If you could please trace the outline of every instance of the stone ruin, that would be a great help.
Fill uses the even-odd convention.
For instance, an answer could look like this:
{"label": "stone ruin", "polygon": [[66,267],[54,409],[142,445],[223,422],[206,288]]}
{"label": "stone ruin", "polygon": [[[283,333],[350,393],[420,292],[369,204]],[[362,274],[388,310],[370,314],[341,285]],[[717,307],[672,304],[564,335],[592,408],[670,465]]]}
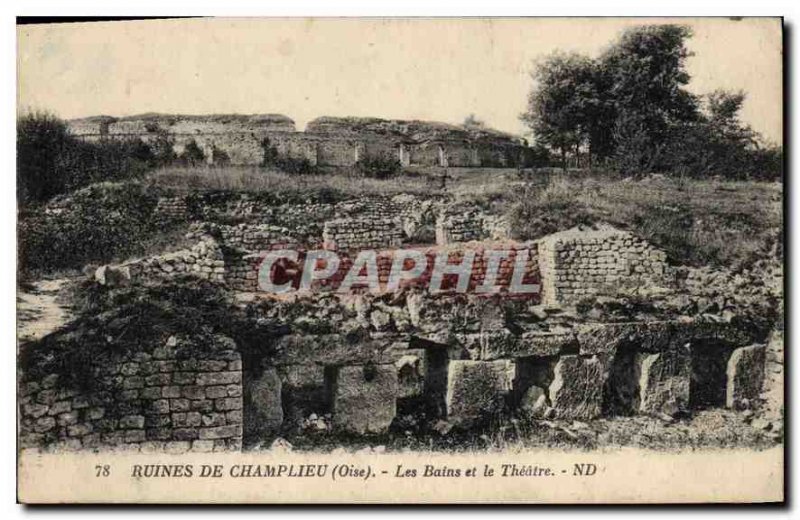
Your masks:
{"label": "stone ruin", "polygon": [[[151,355],[137,354],[105,368],[101,376],[121,384],[123,391],[115,396],[115,416],[92,395],[58,388],[55,373],[38,381],[23,381],[20,388],[21,445],[78,448],[115,447],[138,450],[201,451],[242,449],[243,444],[262,444],[290,428],[363,434],[386,434],[401,417],[419,410],[448,424],[465,427],[510,409],[536,420],[589,420],[604,416],[640,414],[671,417],[710,407],[753,409],[779,384],[771,374],[782,368],[782,358],[768,349],[765,330],[743,319],[676,312],[633,318],[575,317],[574,306],[596,297],[612,298],[615,291],[647,289],[652,294],[686,291],[664,253],[627,232],[609,227],[567,230],[525,244],[504,237],[503,248],[532,250],[528,266],[543,290],[517,301],[502,295],[433,295],[412,284],[391,295],[313,293],[294,302],[265,297],[256,291],[256,271],[264,251],[286,247],[326,247],[346,254],[363,247],[382,248],[384,270],[397,246],[420,248],[428,255],[443,248],[455,252],[488,248],[487,221],[494,230],[497,217],[475,213],[456,218],[449,216],[447,203],[400,198],[320,205],[320,223],[305,223],[311,235],[285,227],[245,199],[205,208],[175,197],[158,202],[155,220],[197,219],[190,233],[198,242],[188,249],[98,269],[94,277],[102,284],[123,285],[134,280],[190,274],[228,287],[263,320],[276,320],[287,327],[262,352],[243,359],[232,340],[220,336],[217,346],[201,356],[179,348],[183,339],[173,337]],[[244,213],[252,219],[235,225],[201,221],[220,211]],[[414,244],[414,229],[435,225],[437,244]],[[470,283],[485,275],[485,263],[475,262]],[[385,283],[387,272],[379,271],[379,280]]]}
{"label": "stone ruin", "polygon": [[388,120],[372,118],[342,118],[322,117],[310,122],[304,132],[296,131],[294,121],[282,114],[193,116],[185,115],[145,114],[119,118],[101,115],[68,121],[72,133],[82,139],[92,141],[139,138],[146,143],[158,141],[170,142],[177,155],[193,140],[202,151],[207,164],[261,165],[265,159],[265,147],[273,148],[282,157],[307,160],[312,165],[343,167],[352,166],[360,160],[370,158],[395,159],[403,166],[478,167],[513,167],[529,165],[533,158],[532,150],[517,137],[489,129],[472,129],[435,122]]}

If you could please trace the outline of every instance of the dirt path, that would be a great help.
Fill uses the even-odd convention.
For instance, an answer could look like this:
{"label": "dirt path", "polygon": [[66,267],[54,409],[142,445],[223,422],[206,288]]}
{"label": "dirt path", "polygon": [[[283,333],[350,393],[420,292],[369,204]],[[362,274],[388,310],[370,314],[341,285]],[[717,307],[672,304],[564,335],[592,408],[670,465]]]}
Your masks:
{"label": "dirt path", "polygon": [[17,332],[18,344],[33,340],[37,340],[58,329],[67,323],[71,317],[70,310],[57,301],[58,295],[70,279],[57,279],[34,282],[24,287],[19,287],[17,294]]}

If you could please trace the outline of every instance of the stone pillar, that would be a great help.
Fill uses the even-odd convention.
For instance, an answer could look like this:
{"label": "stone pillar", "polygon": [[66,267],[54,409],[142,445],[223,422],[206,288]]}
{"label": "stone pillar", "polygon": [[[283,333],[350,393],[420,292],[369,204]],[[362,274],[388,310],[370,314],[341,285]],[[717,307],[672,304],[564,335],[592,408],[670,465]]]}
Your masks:
{"label": "stone pillar", "polygon": [[726,407],[731,408],[744,408],[751,407],[754,399],[758,398],[761,392],[765,373],[766,349],[765,345],[754,345],[737,349],[732,352],[727,364]]}
{"label": "stone pillar", "polygon": [[437,149],[438,151],[438,160],[439,166],[443,167],[447,167],[448,165],[447,157],[445,149],[443,145],[438,145]]}
{"label": "stone pillar", "polygon": [[399,160],[402,167],[406,167],[410,166],[410,154],[406,147],[405,143],[399,143]]}
{"label": "stone pillar", "polygon": [[671,415],[688,409],[689,405],[691,373],[691,359],[687,352],[674,350],[651,354],[638,354],[636,358],[639,376],[639,397],[638,412],[646,414],[657,414],[661,413]]}
{"label": "stone pillar", "polygon": [[509,360],[485,361],[457,360],[451,360],[449,364],[446,403],[448,418],[457,422],[462,421],[476,419],[483,415],[498,412],[502,409],[505,403],[505,398],[512,389],[515,372],[514,363]]}
{"label": "stone pillar", "polygon": [[245,384],[245,398],[247,405],[246,413],[247,417],[245,423],[247,436],[267,435],[276,432],[281,426],[283,422],[282,395],[282,387],[281,380],[275,368],[269,367],[256,377],[246,377]]}
{"label": "stone pillar", "polygon": [[396,414],[396,400],[398,392],[397,369],[393,363],[384,365],[356,365],[337,367],[332,372],[332,381],[328,384],[331,389],[334,428],[358,434],[373,433],[386,433]]}
{"label": "stone pillar", "polygon": [[565,355],[560,358],[554,369],[554,378],[549,388],[549,397],[557,418],[566,419],[591,419],[599,416],[601,412],[603,393],[603,364],[597,356],[586,358],[575,355]]}

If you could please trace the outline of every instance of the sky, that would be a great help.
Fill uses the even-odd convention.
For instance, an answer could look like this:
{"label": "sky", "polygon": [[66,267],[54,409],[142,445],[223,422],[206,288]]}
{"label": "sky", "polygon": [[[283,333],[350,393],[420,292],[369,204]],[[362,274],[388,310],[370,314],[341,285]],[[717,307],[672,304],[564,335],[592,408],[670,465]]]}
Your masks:
{"label": "sky", "polygon": [[213,19],[136,21],[18,26],[18,108],[49,110],[66,119],[101,114],[117,116],[149,112],[189,114],[234,113],[283,113],[296,121],[298,131],[317,116],[367,116],[402,119],[421,119],[460,123],[471,113],[494,128],[521,135],[527,131],[517,116],[524,111],[534,62],[556,50],[573,51],[597,57],[627,26],[648,23],[680,23],[692,27],[694,35],[687,45],[694,54],[686,63],[692,79],[688,89],[700,95],[720,88],[746,91],[747,95],[741,118],[774,144],[782,142],[782,40],[780,19],[638,19],[634,18],[400,19]]}

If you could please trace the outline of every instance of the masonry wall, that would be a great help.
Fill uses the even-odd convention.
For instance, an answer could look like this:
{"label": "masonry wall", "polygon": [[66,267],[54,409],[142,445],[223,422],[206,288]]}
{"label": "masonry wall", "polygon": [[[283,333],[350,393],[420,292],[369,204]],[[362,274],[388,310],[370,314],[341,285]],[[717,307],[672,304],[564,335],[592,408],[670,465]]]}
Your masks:
{"label": "masonry wall", "polygon": [[383,218],[350,218],[332,220],[325,223],[323,231],[323,247],[330,250],[341,251],[397,247],[401,245],[403,237],[403,231],[399,220]]}
{"label": "masonry wall", "polygon": [[[752,338],[728,324],[693,322],[656,322],[645,323],[589,324],[578,331],[555,333],[512,333],[501,326],[455,337],[455,344],[441,344],[398,333],[385,333],[352,344],[339,335],[287,335],[277,341],[277,356],[269,359],[274,371],[269,386],[272,398],[264,414],[276,418],[273,410],[280,402],[281,420],[300,422],[310,415],[332,417],[319,428],[358,433],[386,433],[402,406],[430,406],[430,412],[454,424],[466,424],[510,408],[534,419],[586,420],[609,415],[673,415],[708,406],[741,408],[752,406],[763,376],[763,345],[751,344]],[[722,369],[711,375],[701,372],[711,365]],[[367,314],[376,327],[382,322]],[[386,314],[383,310],[373,309],[372,313]],[[273,431],[281,426],[273,423]]]}
{"label": "masonry wall", "polygon": [[185,222],[189,217],[189,210],[186,201],[184,197],[160,197],[153,212],[153,220],[160,226],[166,226],[178,222]]}
{"label": "masonry wall", "polygon": [[131,450],[151,450],[177,452],[195,451],[204,452],[241,449],[242,435],[242,369],[240,353],[224,349],[210,353],[201,354],[194,350],[190,355],[180,354],[170,345],[148,352],[138,352],[110,365],[99,367],[96,386],[105,390],[86,391],[64,388],[57,374],[48,375],[40,380],[21,383],[19,391],[20,429],[19,439],[23,447],[48,447],[60,449],[120,448]]}
{"label": "masonry wall", "polygon": [[268,139],[281,156],[307,160],[316,165],[342,167],[352,166],[361,158],[395,158],[404,165],[464,167],[501,167],[518,165],[524,146],[498,144],[482,145],[465,142],[433,142],[411,143],[392,136],[352,135],[347,136],[328,134],[295,132],[293,122],[274,122],[179,119],[148,119],[113,121],[70,121],[70,130],[82,139],[96,141],[106,138],[123,139],[139,138],[147,143],[166,137],[173,141],[176,153],[181,153],[192,139],[203,149],[209,164],[261,165],[264,157],[263,140]]}
{"label": "masonry wall", "polygon": [[317,150],[318,164],[329,166],[351,166],[356,162],[355,149],[358,141],[354,139],[336,138],[323,139],[318,142]]}
{"label": "masonry wall", "polygon": [[319,146],[319,140],[315,138],[299,132],[276,133],[272,132],[267,136],[271,145],[275,146],[280,156],[296,159],[304,159],[313,165],[320,164],[318,148]]}
{"label": "masonry wall", "polygon": [[409,146],[410,165],[429,166],[444,166],[441,164],[440,149],[439,144],[427,143],[421,144],[413,144]]}
{"label": "masonry wall", "polygon": [[[426,263],[423,273],[414,279],[400,281],[400,288],[417,289],[428,292],[436,258],[440,253],[447,252],[449,263],[460,263],[467,252],[474,253],[467,289],[468,293],[475,294],[477,289],[485,281],[489,260],[488,250],[502,250],[508,252],[508,256],[499,262],[495,282],[506,298],[525,299],[537,304],[540,295],[533,293],[510,294],[508,290],[514,272],[518,251],[528,250],[528,257],[524,265],[523,284],[537,284],[540,280],[535,244],[508,243],[485,249],[481,246],[465,247],[421,247],[413,248],[424,256]],[[265,253],[244,255],[227,263],[227,282],[235,291],[258,292],[257,274]],[[312,291],[337,291],[356,260],[357,252],[338,251],[339,265],[336,272],[327,279],[315,281],[312,285]],[[271,276],[277,285],[290,281],[296,290],[299,286],[299,275],[304,265],[307,251],[300,248],[297,262],[286,262],[272,267]],[[376,251],[377,271],[374,277],[366,279],[383,287],[388,283],[397,250]],[[445,275],[440,290],[451,293],[455,291],[457,279],[456,275]],[[367,293],[371,287],[365,284],[353,286],[352,293]],[[274,244],[263,251],[283,249],[283,244]],[[404,269],[414,268],[413,260],[405,260]],[[321,261],[319,267],[325,267]]]}
{"label": "masonry wall", "polygon": [[540,258],[542,263],[544,300],[549,303],[570,303],[596,294],[614,292],[623,286],[663,286],[671,283],[665,253],[629,233],[613,229],[593,231],[582,231],[572,230],[550,235],[540,241]]}
{"label": "masonry wall", "polygon": [[479,157],[475,148],[468,143],[453,143],[445,146],[445,150],[448,166],[453,167],[475,167],[480,166]]}
{"label": "masonry wall", "polygon": [[199,242],[190,248],[156,256],[128,261],[119,267],[124,271],[124,276],[129,279],[138,278],[148,278],[169,277],[188,274],[200,278],[217,282],[225,282],[225,263],[223,254],[216,240],[210,237],[203,237]]}
{"label": "masonry wall", "polygon": [[440,245],[463,242],[478,241],[487,239],[492,240],[508,240],[511,234],[509,224],[505,217],[485,214],[475,211],[468,211],[461,213],[441,213],[437,219],[435,229],[436,243]]}

